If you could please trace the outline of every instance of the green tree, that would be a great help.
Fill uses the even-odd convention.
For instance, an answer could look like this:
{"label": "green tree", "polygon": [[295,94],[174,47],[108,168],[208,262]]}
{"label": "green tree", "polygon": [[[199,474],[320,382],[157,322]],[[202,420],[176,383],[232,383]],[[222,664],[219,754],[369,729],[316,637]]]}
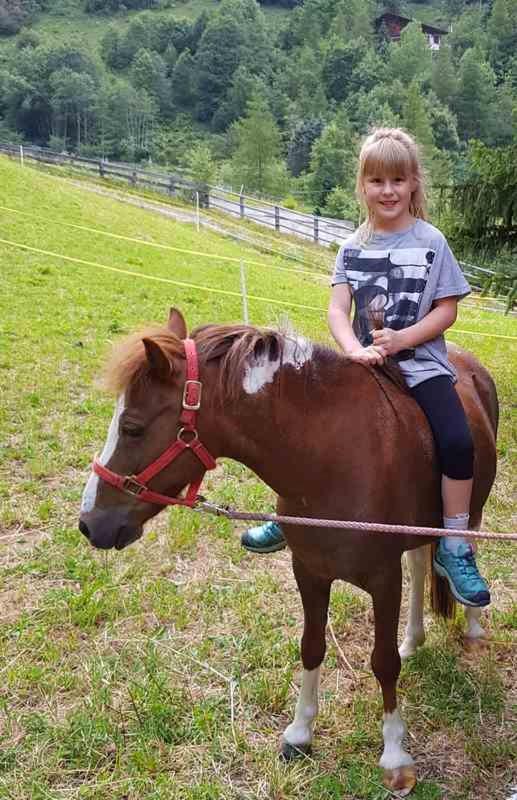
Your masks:
{"label": "green tree", "polygon": [[361,38],[355,41],[341,42],[337,39],[331,39],[328,44],[322,74],[328,98],[338,101],[343,101],[352,92],[360,88],[362,77],[358,68],[367,51],[367,45],[365,40]]}
{"label": "green tree", "polygon": [[505,74],[509,63],[517,48],[517,4],[507,0],[494,0],[488,27],[490,62],[497,75],[501,77]]}
{"label": "green tree", "polygon": [[155,99],[160,109],[166,114],[169,109],[169,85],[167,79],[167,68],[164,61],[158,53],[143,48],[138,50],[134,58],[131,66],[130,75],[131,82],[136,88],[145,90],[149,95]]}
{"label": "green tree", "polygon": [[454,109],[457,115],[460,137],[465,140],[476,138],[482,139],[490,134],[491,124],[491,117],[494,111],[495,89],[495,75],[484,59],[480,51],[471,48],[465,52],[460,62],[458,91]]}
{"label": "green tree", "polygon": [[201,39],[195,61],[197,109],[196,113],[198,118],[203,121],[211,120],[218,106],[222,101],[232,82],[233,76],[241,60],[244,41],[243,32],[236,20],[220,15],[213,18],[207,27]]}
{"label": "green tree", "polygon": [[423,100],[418,82],[414,80],[408,89],[403,109],[403,122],[408,131],[413,134],[426,153],[430,155],[431,151],[434,146],[434,140],[431,122],[429,117],[424,99]]}
{"label": "green tree", "polygon": [[432,54],[425,36],[422,31],[420,23],[413,22],[408,24],[401,34],[400,43],[392,43],[389,49],[389,70],[393,80],[399,80],[406,86],[416,80],[420,82],[430,79],[431,74]]}
{"label": "green tree", "polygon": [[352,131],[344,115],[337,115],[333,121],[327,125],[319,139],[313,144],[308,181],[308,186],[312,201],[320,208],[324,206],[328,195],[335,186],[340,186],[347,190],[352,190],[355,178],[355,163]]}
{"label": "green tree", "polygon": [[246,116],[236,122],[232,127],[232,134],[236,142],[236,149],[232,158],[232,168],[239,181],[249,190],[265,193],[271,185],[271,178],[276,169],[280,156],[280,132],[264,98],[260,96],[256,96],[249,102]]}
{"label": "green tree", "polygon": [[174,67],[171,78],[171,89],[173,101],[181,108],[185,108],[192,107],[196,101],[195,70],[195,61],[189,49],[182,51]]}
{"label": "green tree", "polygon": [[440,101],[449,107],[453,106],[458,87],[457,71],[453,63],[451,51],[447,43],[443,43],[433,59],[431,85],[434,92]]}
{"label": "green tree", "polygon": [[96,85],[90,76],[77,73],[65,67],[53,73],[50,80],[52,93],[51,104],[62,125],[60,133],[66,146],[69,129],[73,126],[75,130],[75,147],[80,151],[82,141],[88,142],[88,121],[96,90]]}

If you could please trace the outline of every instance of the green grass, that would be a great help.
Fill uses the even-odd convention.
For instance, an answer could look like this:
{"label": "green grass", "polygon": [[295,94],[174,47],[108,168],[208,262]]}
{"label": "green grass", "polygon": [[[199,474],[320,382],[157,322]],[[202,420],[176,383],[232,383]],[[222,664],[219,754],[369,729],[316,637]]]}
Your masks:
{"label": "green grass", "polygon": [[[292,308],[288,314],[298,330],[324,342],[327,289],[321,281],[273,269],[294,264],[215,234],[93,194],[56,174],[24,168],[0,159],[1,203],[31,216],[2,212],[2,238],[136,273],[134,277],[0,245],[0,603],[0,798],[15,800],[239,800],[243,798],[295,800],[388,800],[377,765],[381,744],[381,700],[368,664],[373,639],[369,597],[341,583],[334,588],[331,606],[332,628],[355,673],[344,666],[330,637],[312,758],[288,767],[277,760],[278,737],[293,715],[298,679],[302,610],[286,553],[254,558],[239,547],[238,530],[229,522],[177,508],[152,520],[143,540],[120,554],[91,550],[75,527],[80,499],[92,454],[104,441],[113,405],[94,382],[113,340],[145,322],[164,320],[170,305],[182,307],[190,324],[241,319],[240,299],[139,278],[144,274],[239,292],[238,265],[148,247],[65,226],[67,222],[187,249],[257,261],[263,266],[247,265],[248,293],[321,307],[321,314]],[[511,593],[516,558],[512,544],[484,545],[480,557],[496,597],[485,623],[494,642],[486,654],[464,656],[458,626],[432,625],[427,644],[403,669],[399,694],[420,776],[415,800],[506,798],[516,754],[511,701],[515,691],[515,607]],[[517,336],[516,320],[465,308],[449,338],[472,349],[495,374],[502,403],[499,476],[487,509],[485,528],[511,531],[513,477],[512,378],[517,360],[515,342],[459,334],[462,329]],[[240,465],[224,461],[203,489],[213,499],[243,508],[270,510],[273,494]],[[251,320],[258,324],[276,324],[286,310],[269,302],[250,301]],[[331,266],[332,254],[320,250],[321,267]]]}

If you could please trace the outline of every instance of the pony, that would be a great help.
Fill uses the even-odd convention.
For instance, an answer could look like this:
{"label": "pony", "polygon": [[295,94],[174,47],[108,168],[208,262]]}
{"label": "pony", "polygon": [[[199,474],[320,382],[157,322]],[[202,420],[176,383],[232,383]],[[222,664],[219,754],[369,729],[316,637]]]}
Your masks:
{"label": "pony", "polygon": [[[95,461],[83,495],[78,527],[94,547],[122,549],[142,536],[144,523],[168,504],[195,505],[203,476],[219,457],[230,457],[249,467],[278,494],[277,513],[284,515],[439,527],[441,522],[440,472],[430,430],[423,413],[392,369],[365,366],[350,361],[336,351],[293,334],[243,325],[205,325],[188,334],[183,314],[171,308],[168,324],[134,334],[116,347],[106,371],[108,387],[119,397],[104,449]],[[411,656],[424,641],[423,600],[426,550],[433,537],[366,533],[287,523],[282,527],[292,555],[292,566],[303,604],[304,626],[301,642],[302,680],[293,720],[283,732],[281,754],[286,760],[310,752],[318,706],[319,675],[326,648],[325,635],[331,583],[339,578],[371,594],[376,637],[370,662],[383,694],[383,750],[380,760],[386,786],[404,797],[416,784],[415,765],[403,742],[407,731],[397,708],[397,685],[402,657]],[[475,469],[470,527],[478,527],[496,472],[497,391],[488,372],[472,355],[453,346],[448,352],[458,374],[457,389],[466,410],[475,444]],[[406,552],[411,580],[410,609],[406,633],[399,653],[397,640],[402,584],[401,556]],[[433,610],[450,617],[453,603],[446,583],[435,574],[432,579]],[[466,608],[467,635],[472,641],[483,636],[478,609]]]}

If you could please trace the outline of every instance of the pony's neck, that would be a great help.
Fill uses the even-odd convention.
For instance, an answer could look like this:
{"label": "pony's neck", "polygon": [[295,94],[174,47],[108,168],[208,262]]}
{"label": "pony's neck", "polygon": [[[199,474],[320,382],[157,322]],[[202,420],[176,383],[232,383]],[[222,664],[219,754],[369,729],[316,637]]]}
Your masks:
{"label": "pony's neck", "polygon": [[[301,340],[296,348],[285,350],[280,361],[253,359],[245,371],[239,396],[224,415],[221,424],[224,429],[224,455],[244,463],[254,471],[279,494],[291,494],[294,486],[305,494],[314,482],[315,472],[322,469],[336,443],[335,437],[346,439],[346,424],[350,424],[351,410],[349,403],[356,403],[366,380],[372,382],[366,370],[359,365],[348,363],[333,350]],[[349,461],[345,454],[342,463]]]}

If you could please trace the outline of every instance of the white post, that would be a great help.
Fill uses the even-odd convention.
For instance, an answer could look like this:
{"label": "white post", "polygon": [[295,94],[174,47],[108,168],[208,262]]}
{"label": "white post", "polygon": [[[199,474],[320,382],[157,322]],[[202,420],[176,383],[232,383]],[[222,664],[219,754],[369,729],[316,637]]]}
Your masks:
{"label": "white post", "polygon": [[197,232],[201,231],[200,230],[200,220],[199,199],[199,191],[196,191],[196,220]]}
{"label": "white post", "polygon": [[243,310],[243,318],[244,324],[248,325],[249,323],[248,309],[246,288],[245,269],[245,265],[243,260],[241,260],[240,265],[241,292],[242,296]]}
{"label": "white post", "polygon": [[23,147],[24,146],[20,145],[20,164],[23,168],[24,164],[24,158]]}

